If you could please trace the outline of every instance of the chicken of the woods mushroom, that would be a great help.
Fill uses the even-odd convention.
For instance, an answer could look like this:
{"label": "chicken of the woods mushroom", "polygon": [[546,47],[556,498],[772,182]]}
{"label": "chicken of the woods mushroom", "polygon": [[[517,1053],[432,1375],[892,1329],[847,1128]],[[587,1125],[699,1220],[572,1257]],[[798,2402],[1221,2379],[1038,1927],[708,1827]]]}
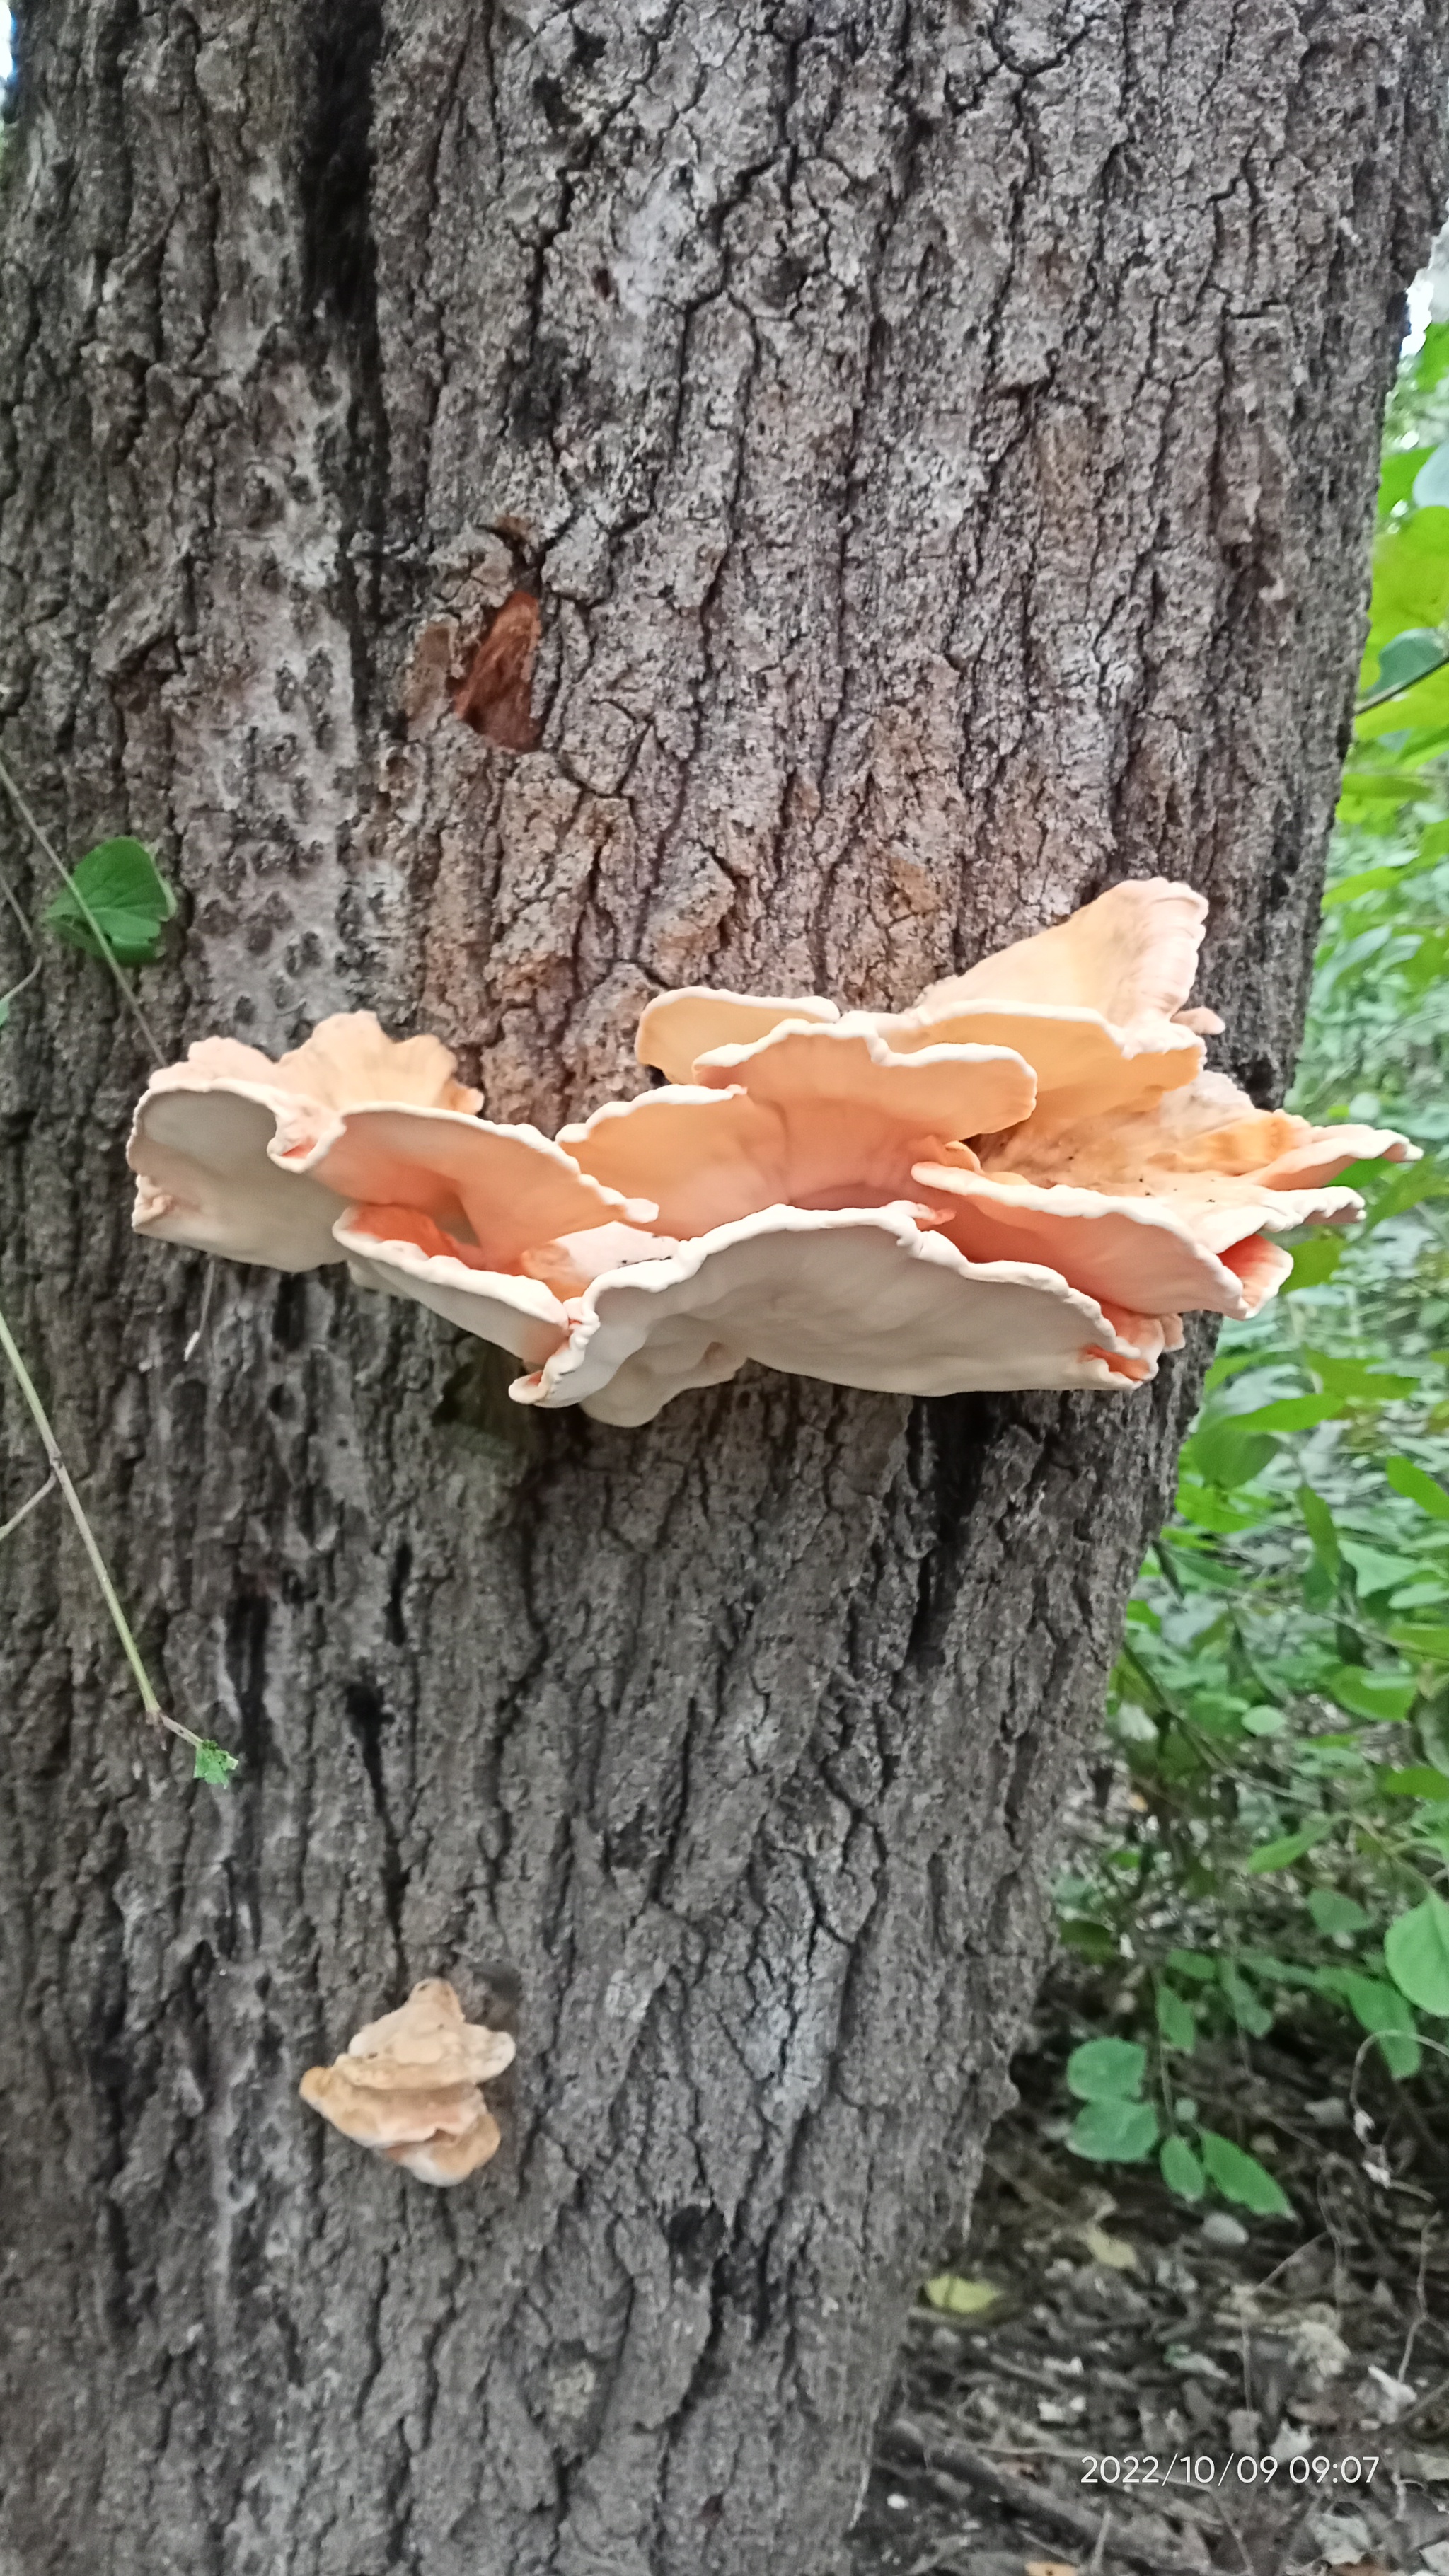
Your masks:
{"label": "chicken of the woods mushroom", "polygon": [[1207,907],[1192,889],[1160,880],[1126,880],[1061,923],[932,987],[903,1015],[844,1012],[820,996],[755,997],[697,988],[662,994],[643,1013],[636,1052],[665,1082],[548,1137],[531,1127],[490,1122],[436,1038],[390,1041],[367,1012],[330,1018],[280,1062],[227,1039],[209,1039],[151,1080],[130,1143],[139,1233],[285,1271],[345,1260],[355,1281],[413,1299],[520,1360],[514,1399],[636,1426],[683,1390],[728,1380],[747,1359],[837,1384],[924,1395],[986,1389],[1130,1389],[1181,1341],[1184,1310],[1251,1316],[1292,1267],[1278,1236],[1299,1226],[1353,1221],[1362,1202],[1336,1179],[1355,1160],[1416,1153],[1396,1134],[1262,1110],[1203,1059],[1217,1016],[1188,1006]]}
{"label": "chicken of the woods mushroom", "polygon": [[404,2005],[359,2031],[333,2066],[309,2068],[300,2081],[300,2096],[345,2135],[435,2186],[455,2185],[490,2159],[500,2145],[500,2131],[478,2087],[503,2072],[515,2057],[512,2037],[467,2022],[453,1985],[439,1978],[416,1983]]}

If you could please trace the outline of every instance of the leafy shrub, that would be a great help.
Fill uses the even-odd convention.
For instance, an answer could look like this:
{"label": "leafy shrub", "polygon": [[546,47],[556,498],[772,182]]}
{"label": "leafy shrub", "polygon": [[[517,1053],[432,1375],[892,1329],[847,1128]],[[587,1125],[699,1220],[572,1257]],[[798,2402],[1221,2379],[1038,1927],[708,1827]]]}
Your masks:
{"label": "leafy shrub", "polygon": [[1307,1039],[1292,1105],[1311,1117],[1398,1125],[1426,1149],[1415,1166],[1362,1165],[1345,1176],[1369,1201],[1359,1232],[1302,1242],[1281,1299],[1251,1324],[1226,1328],[1182,1462],[1177,1509],[1140,1580],[1108,1706],[1118,1776],[1103,1802],[1118,1826],[1059,1888],[1060,1933],[1081,1958],[1114,1977],[1137,2037],[1087,2040],[1068,2061],[1068,2085],[1080,2102],[1067,2142],[1086,2158],[1135,2163],[1156,2155],[1168,2186],[1192,2200],[1208,2188],[1265,2215],[1288,2207],[1265,2166],[1198,2122],[1185,2064],[1202,2038],[1264,2035],[1281,2019],[1325,2007],[1400,2080],[1420,2074],[1426,2045],[1449,2040],[1449,1485],[1449,1093],[1449,326],[1439,325],[1404,366],[1389,409],[1368,646],[1333,849]]}

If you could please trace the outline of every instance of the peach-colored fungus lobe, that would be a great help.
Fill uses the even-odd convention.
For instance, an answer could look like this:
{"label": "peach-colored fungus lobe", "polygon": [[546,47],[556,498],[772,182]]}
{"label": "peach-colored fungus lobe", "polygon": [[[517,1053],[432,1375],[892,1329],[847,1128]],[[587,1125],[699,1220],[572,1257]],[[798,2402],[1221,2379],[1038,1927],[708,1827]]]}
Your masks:
{"label": "peach-colored fungus lobe", "polygon": [[488,1121],[436,1038],[391,1041],[365,1012],[331,1019],[281,1061],[220,1038],[154,1078],[138,1109],[131,1146],[140,1233],[287,1270],[345,1259],[355,1281],[422,1304],[521,1360],[514,1399],[637,1426],[684,1390],[728,1380],[747,1360],[842,1385],[915,1394],[1036,1387],[1120,1391],[1150,1379],[1189,1310],[1250,1316],[1287,1276],[1286,1229],[1353,1221],[1362,1204],[1337,1178],[1355,1159],[1414,1155],[1402,1136],[1263,1111],[1203,1059],[1221,1021],[1190,1001],[1207,906],[1190,887],[1134,878],[1059,923],[932,987],[903,1014],[844,1013],[829,999],[689,990],[658,995],[642,1015],[636,1050],[665,1086],[600,1108],[556,1136]]}
{"label": "peach-colored fungus lobe", "polygon": [[404,2005],[359,2031],[333,2066],[309,2068],[300,2081],[300,2097],[348,2137],[435,2185],[459,2182],[496,2154],[501,2133],[478,2087],[503,2072],[515,2057],[513,2038],[467,2022],[453,1986],[440,1978],[416,1983]]}

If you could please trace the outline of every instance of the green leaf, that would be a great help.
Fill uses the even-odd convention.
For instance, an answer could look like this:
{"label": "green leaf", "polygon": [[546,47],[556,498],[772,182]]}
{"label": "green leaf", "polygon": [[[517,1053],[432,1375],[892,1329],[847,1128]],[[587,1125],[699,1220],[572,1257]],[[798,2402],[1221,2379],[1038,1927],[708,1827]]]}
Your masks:
{"label": "green leaf", "polygon": [[1176,1973],[1203,1984],[1215,1983],[1217,1976],[1217,1962],[1211,1955],[1175,1948],[1168,1954],[1167,1965]]}
{"label": "green leaf", "polygon": [[212,1740],[203,1739],[195,1747],[193,1777],[220,1786],[228,1785],[239,1766],[239,1758]]}
{"label": "green leaf", "polygon": [[1287,1294],[1299,1289],[1322,1286],[1334,1275],[1348,1248],[1347,1237],[1340,1231],[1328,1230],[1308,1238],[1294,1249],[1292,1272],[1284,1283],[1282,1293]]}
{"label": "green leaf", "polygon": [[1232,1960],[1225,1959],[1220,1962],[1220,1982],[1239,2028],[1254,2037],[1263,2036],[1272,2028],[1273,2014],[1264,2006]]}
{"label": "green leaf", "polygon": [[[1406,630],[1384,648],[1371,688],[1357,701],[1357,711],[1361,715],[1408,693],[1419,681],[1442,670],[1449,658],[1449,651],[1435,630]],[[1415,699],[1415,714],[1423,706],[1423,699]]]}
{"label": "green leaf", "polygon": [[1226,1491],[1250,1483],[1272,1459],[1278,1446],[1275,1439],[1260,1431],[1243,1429],[1243,1417],[1226,1416],[1213,1417],[1207,1410],[1183,1448],[1184,1463],[1206,1484]]}
{"label": "green leaf", "polygon": [[1184,2199],[1195,2203],[1203,2197],[1206,2186],[1203,2168],[1197,2156],[1185,2139],[1174,2135],[1163,2143],[1159,2159],[1160,2173],[1168,2188]]}
{"label": "green leaf", "polygon": [[1197,2035],[1196,2019],[1191,2006],[1174,1988],[1159,1981],[1156,1992],[1156,2009],[1158,2028],[1166,2045],[1176,2050],[1187,2051],[1195,2047]]}
{"label": "green leaf", "polygon": [[1412,2012],[1401,1993],[1387,1982],[1345,1969],[1337,1980],[1338,1988],[1362,2029],[1379,2039],[1389,2070],[1400,2079],[1419,2072],[1421,2055]]}
{"label": "green leaf", "polygon": [[1381,469],[1377,512],[1381,520],[1388,518],[1396,507],[1410,499],[1419,472],[1436,451],[1432,446],[1417,444],[1411,448],[1394,451],[1384,457]]}
{"label": "green leaf", "polygon": [[1115,1961],[1120,1954],[1118,1939],[1106,1924],[1094,1919],[1082,1917],[1068,1917],[1060,1923],[1060,1936],[1063,1943],[1094,1965],[1105,1966]]}
{"label": "green leaf", "polygon": [[1344,1665],[1332,1668],[1322,1685],[1340,1708],[1373,1722],[1396,1722],[1405,1718],[1418,1692],[1415,1676],[1398,1671],[1372,1671],[1362,1666]]}
{"label": "green leaf", "polygon": [[95,957],[104,953],[85,907],[120,964],[152,963],[158,954],[160,930],[176,911],[176,898],[143,845],[130,837],[118,837],[96,846],[79,861],[68,881],[47,908],[43,919],[65,942]]}
{"label": "green leaf", "polygon": [[1405,807],[1427,801],[1438,792],[1433,782],[1402,766],[1391,771],[1371,772],[1350,767],[1345,772],[1336,819],[1342,824],[1382,832],[1393,827]]}
{"label": "green leaf", "polygon": [[1259,2215],[1292,2217],[1292,2206],[1275,2179],[1259,2161],[1216,2132],[1200,2130],[1199,2141],[1205,2171],[1225,2198]]}
{"label": "green leaf", "polygon": [[1442,444],[1433,448],[1416,475],[1412,487],[1412,498],[1417,508],[1443,506],[1449,502],[1449,445]]}
{"label": "green leaf", "polygon": [[1376,1784],[1384,1794],[1425,1799],[1434,1802],[1449,1800],[1449,1778],[1435,1766],[1415,1765],[1397,1769],[1379,1770]]}
{"label": "green leaf", "polygon": [[1315,1393],[1283,1398],[1267,1403],[1248,1414],[1237,1416],[1237,1427],[1243,1431],[1281,1433],[1311,1428],[1336,1417],[1341,1408],[1338,1398],[1331,1393]]}
{"label": "green leaf", "polygon": [[1340,1552],[1352,1570],[1356,1591],[1363,1601],[1395,1591],[1424,1572],[1423,1562],[1416,1557],[1388,1552],[1340,1532]]}
{"label": "green leaf", "polygon": [[1412,380],[1415,390],[1420,393],[1433,392],[1449,369],[1449,324],[1435,322],[1427,326],[1421,346],[1412,363]]}
{"label": "green leaf", "polygon": [[1100,2038],[1080,2044],[1069,2056],[1065,2072],[1069,2089],[1082,2101],[1092,2103],[1137,2097],[1140,2093],[1146,2068],[1146,2051],[1140,2044],[1114,2038]]}
{"label": "green leaf", "polygon": [[1298,1831],[1260,1846],[1248,1856],[1245,1866],[1252,1874],[1268,1874],[1292,1865],[1334,1830],[1334,1818],[1319,1815]]}
{"label": "green leaf", "polygon": [[1449,1195],[1449,1180],[1433,1158],[1428,1155],[1415,1165],[1352,1167],[1366,1176],[1376,1174],[1378,1186],[1372,1186],[1371,1201],[1361,1236],[1371,1235],[1381,1224],[1407,1212],[1424,1201]]}
{"label": "green leaf", "polygon": [[1286,1714],[1281,1708],[1268,1704],[1259,1704],[1244,1710],[1241,1721],[1244,1731],[1259,1738],[1270,1738],[1283,1733],[1287,1724]]}
{"label": "green leaf", "polygon": [[1384,1953],[1389,1973],[1401,1993],[1422,2010],[1441,2016],[1449,2015],[1449,1906],[1432,1889],[1421,1903],[1394,1921],[1385,1936]]}
{"label": "green leaf", "polygon": [[1285,1961],[1253,1949],[1245,1949],[1239,1955],[1243,1965],[1249,1968],[1264,1981],[1298,1991],[1321,1991],[1321,1981],[1324,1971],[1306,1969],[1295,1963]]}
{"label": "green leaf", "polygon": [[1395,1455],[1384,1461],[1384,1473],[1393,1489],[1437,1520],[1449,1523],[1449,1492],[1426,1470],[1407,1456]]}
{"label": "green leaf", "polygon": [[1449,511],[1432,505],[1418,508],[1411,519],[1379,537],[1374,552],[1369,654],[1375,662],[1389,639],[1408,630],[1437,629],[1449,611]]}
{"label": "green leaf", "polygon": [[1353,1898],[1333,1889],[1315,1888],[1309,1892],[1307,1899],[1308,1912],[1317,1930],[1326,1937],[1354,1936],[1366,1930],[1371,1919],[1362,1906]]}
{"label": "green leaf", "polygon": [[1297,1489],[1296,1500],[1312,1543],[1316,1557],[1336,1588],[1341,1572],[1341,1559],[1338,1539],[1331,1510],[1325,1501],[1304,1484]]}
{"label": "green leaf", "polygon": [[961,2316],[980,2315],[997,2303],[1003,2294],[997,2287],[985,2281],[946,2273],[929,2279],[924,2286],[924,2295],[927,2302],[940,2313]]}
{"label": "green leaf", "polygon": [[1390,1641],[1404,1652],[1428,1662],[1449,1662],[1449,1626],[1438,1625],[1394,1624],[1387,1632]]}
{"label": "green leaf", "polygon": [[1217,1535],[1236,1533],[1257,1527],[1273,1513],[1275,1507],[1272,1497],[1260,1496],[1234,1501],[1189,1476],[1183,1476],[1180,1482],[1176,1502],[1177,1513],[1191,1525]]}
{"label": "green leaf", "polygon": [[1413,1394],[1419,1381],[1415,1375],[1385,1372],[1360,1361],[1305,1347],[1301,1354],[1303,1360],[1322,1380],[1325,1394],[1350,1402],[1387,1403]]}
{"label": "green leaf", "polygon": [[1159,2138],[1158,2114],[1149,2103],[1113,2098],[1089,2100],[1068,2129],[1065,2142],[1074,2153],[1090,2160],[1132,2163],[1146,2160]]}

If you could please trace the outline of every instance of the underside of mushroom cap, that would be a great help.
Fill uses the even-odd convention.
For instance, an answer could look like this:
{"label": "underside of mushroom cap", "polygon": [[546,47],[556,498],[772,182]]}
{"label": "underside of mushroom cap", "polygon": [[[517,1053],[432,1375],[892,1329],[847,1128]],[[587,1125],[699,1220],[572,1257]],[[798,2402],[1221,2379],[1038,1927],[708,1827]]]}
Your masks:
{"label": "underside of mushroom cap", "polygon": [[491,2113],[484,2106],[468,2130],[456,2139],[441,2133],[431,2140],[414,2146],[398,2145],[384,2150],[388,2161],[410,2172],[418,2179],[435,2186],[446,2187],[460,2183],[495,2155],[501,2142],[501,2132]]}
{"label": "underside of mushroom cap", "polygon": [[629,1425],[646,1421],[683,1387],[720,1382],[746,1359],[832,1383],[909,1394],[944,1394],[981,1388],[1110,1387],[1127,1379],[1115,1358],[1139,1354],[1098,1305],[1042,1265],[972,1264],[942,1237],[920,1230],[913,1207],[903,1205],[864,1212],[810,1212],[782,1205],[688,1243],[673,1258],[606,1275],[587,1291],[567,1343],[537,1372],[510,1390],[519,1401],[556,1406],[580,1401],[598,1419]]}
{"label": "underside of mushroom cap", "polygon": [[[1242,1319],[1249,1311],[1241,1278],[1218,1256],[1228,1245],[1210,1247],[1196,1236],[1180,1206],[1147,1197],[1113,1198],[1085,1188],[1014,1184],[924,1161],[913,1174],[928,1199],[955,1204],[943,1230],[962,1253],[975,1262],[1012,1261],[1046,1264],[1075,1287],[1101,1301],[1116,1301],[1155,1315],[1200,1310]],[[1235,1242],[1256,1231],[1253,1214],[1240,1214]]]}
{"label": "underside of mushroom cap", "polygon": [[419,1302],[448,1321],[499,1346],[532,1367],[538,1367],[567,1335],[571,1318],[563,1302],[545,1282],[530,1276],[494,1271],[470,1263],[465,1250],[450,1239],[424,1214],[402,1207],[355,1207],[342,1211],[334,1237],[358,1283]]}
{"label": "underside of mushroom cap", "polygon": [[140,1234],[243,1262],[297,1273],[341,1258],[331,1230],[346,1203],[320,1183],[281,1171],[270,1150],[287,1105],[284,1094],[228,1076],[171,1086],[157,1078],[139,1103],[128,1148],[128,1162],[139,1178],[132,1226]]}

